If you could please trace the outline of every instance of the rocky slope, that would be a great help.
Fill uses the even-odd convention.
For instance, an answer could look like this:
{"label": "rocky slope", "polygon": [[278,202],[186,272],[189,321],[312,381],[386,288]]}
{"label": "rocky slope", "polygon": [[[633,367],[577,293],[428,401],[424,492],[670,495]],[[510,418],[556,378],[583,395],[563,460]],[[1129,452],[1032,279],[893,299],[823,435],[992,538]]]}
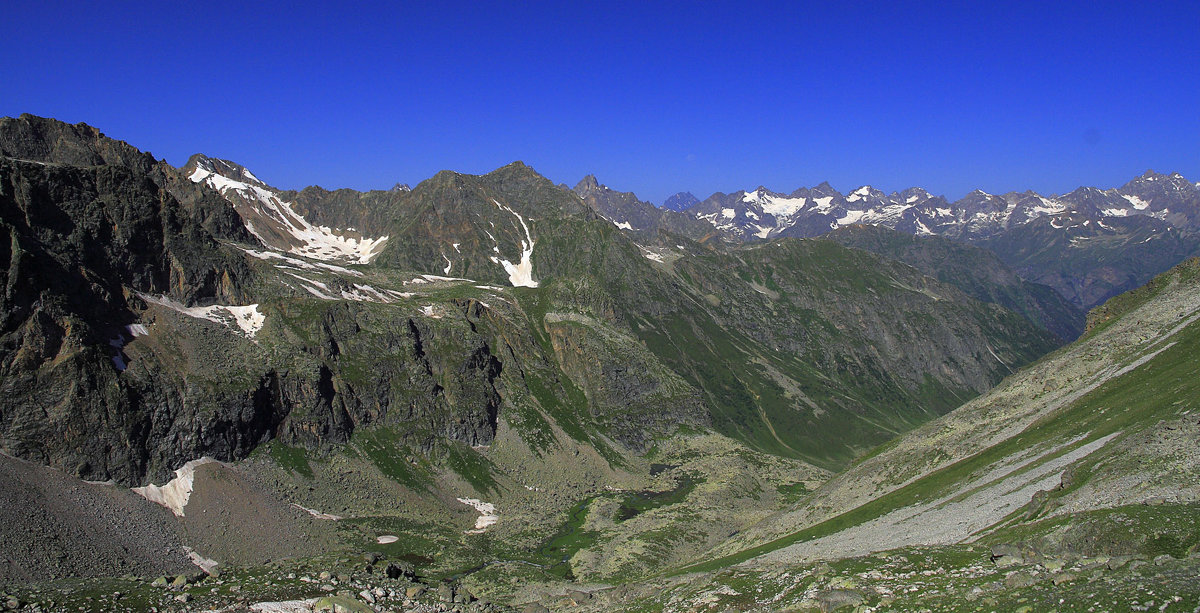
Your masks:
{"label": "rocky slope", "polygon": [[598,182],[595,176],[589,174],[572,189],[585,203],[606,219],[610,220],[618,227],[631,232],[641,240],[655,242],[660,231],[697,240],[701,240],[716,233],[716,229],[711,224],[669,208],[661,209],[648,202],[640,201],[633,193],[616,191]]}
{"label": "rocky slope", "polygon": [[[989,393],[878,448],[788,509],[737,535],[714,551],[727,554],[653,579],[595,593],[574,603],[582,610],[695,609],[833,610],[848,606],[904,610],[956,611],[981,607],[1011,610],[1163,609],[1188,610],[1200,604],[1200,591],[1188,577],[1200,569],[1200,463],[1194,447],[1200,432],[1196,402],[1196,346],[1200,341],[1200,261],[1192,258],[1140,288],[1112,299],[1089,316],[1088,331],[1081,339],[1009,378]],[[567,602],[548,592],[541,602],[565,610]]]}
{"label": "rocky slope", "polygon": [[742,538],[744,543],[771,533],[805,528],[752,552],[788,559],[852,555],[915,544],[948,544],[973,541],[993,531],[1037,519],[1143,503],[1193,504],[1200,494],[1195,485],[1197,465],[1191,444],[1195,429],[1193,345],[1200,340],[1200,261],[1191,259],[1162,275],[1145,289],[1115,298],[1091,320],[1090,331],[1082,339],[1009,378],[994,390],[880,448],[821,488],[794,510],[779,515]]}
{"label": "rocky slope", "polygon": [[[976,299],[1005,307],[1039,324],[1064,341],[1075,340],[1084,330],[1084,313],[1048,286],[1025,281],[990,251],[940,237],[911,235],[876,226],[856,224],[825,234],[822,238],[847,246],[865,250],[911,265],[926,275],[958,288]],[[1164,254],[1164,259],[1169,259],[1171,254]]]}

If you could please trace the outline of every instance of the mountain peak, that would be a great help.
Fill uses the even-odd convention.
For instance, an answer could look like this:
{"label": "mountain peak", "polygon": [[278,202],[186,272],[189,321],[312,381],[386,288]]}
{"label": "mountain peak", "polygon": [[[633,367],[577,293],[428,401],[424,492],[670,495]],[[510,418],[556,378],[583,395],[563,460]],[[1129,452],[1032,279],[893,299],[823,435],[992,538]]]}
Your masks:
{"label": "mountain peak", "polygon": [[125,142],[109,138],[98,129],[85,123],[69,124],[56,119],[41,117],[26,113],[16,117],[0,117],[0,155],[38,162],[84,166],[113,165],[147,171],[157,163],[152,155],[141,151]]}
{"label": "mountain peak", "polygon": [[582,191],[591,191],[600,189],[600,185],[594,174],[588,174],[579,181],[573,190],[578,193]]}
{"label": "mountain peak", "polygon": [[182,169],[188,176],[194,176],[198,172],[216,174],[232,180],[264,187],[270,187],[259,179],[245,167],[235,162],[223,159],[211,157],[198,153],[191,156]]}
{"label": "mountain peak", "polygon": [[684,191],[685,192],[679,192],[671,196],[664,201],[662,208],[679,212],[686,210],[701,202],[693,193]]}

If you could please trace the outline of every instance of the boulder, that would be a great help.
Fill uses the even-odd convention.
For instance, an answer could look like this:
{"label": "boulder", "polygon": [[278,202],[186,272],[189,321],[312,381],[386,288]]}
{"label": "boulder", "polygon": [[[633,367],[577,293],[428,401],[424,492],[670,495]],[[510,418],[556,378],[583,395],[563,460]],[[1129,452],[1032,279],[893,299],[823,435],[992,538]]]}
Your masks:
{"label": "boulder", "polygon": [[865,601],[865,597],[858,592],[850,590],[835,589],[819,591],[815,596],[821,611],[826,613],[839,610],[845,608],[852,608],[861,604]]}

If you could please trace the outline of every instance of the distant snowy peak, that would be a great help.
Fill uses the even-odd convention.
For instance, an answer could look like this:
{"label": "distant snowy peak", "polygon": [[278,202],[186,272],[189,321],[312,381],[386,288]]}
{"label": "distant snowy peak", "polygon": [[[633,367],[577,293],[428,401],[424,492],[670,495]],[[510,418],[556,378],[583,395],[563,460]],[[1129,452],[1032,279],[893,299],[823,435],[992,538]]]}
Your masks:
{"label": "distant snowy peak", "polygon": [[204,184],[218,191],[235,209],[249,232],[268,248],[318,260],[365,264],[381,251],[388,237],[366,237],[354,229],[338,229],[314,225],[295,211],[293,203],[280,199],[276,190],[260,180],[244,167],[232,162],[198,154],[193,156],[182,170],[192,182]]}
{"label": "distant snowy peak", "polygon": [[977,190],[952,203],[921,188],[915,187],[888,194],[869,185],[859,187],[843,195],[826,182],[811,188],[800,188],[786,195],[772,191],[763,186],[730,194],[716,193],[701,203],[691,205],[686,211],[711,223],[730,238],[736,240],[766,239],[781,236],[807,237],[820,235],[837,228],[854,224],[872,224],[915,234],[934,234],[963,239],[984,238],[1042,217],[1070,214],[1096,218],[1148,215],[1170,223],[1200,229],[1200,188],[1177,173],[1168,176],[1150,171],[1118,189],[1081,188],[1060,196],[1046,197],[1031,191],[999,195]]}

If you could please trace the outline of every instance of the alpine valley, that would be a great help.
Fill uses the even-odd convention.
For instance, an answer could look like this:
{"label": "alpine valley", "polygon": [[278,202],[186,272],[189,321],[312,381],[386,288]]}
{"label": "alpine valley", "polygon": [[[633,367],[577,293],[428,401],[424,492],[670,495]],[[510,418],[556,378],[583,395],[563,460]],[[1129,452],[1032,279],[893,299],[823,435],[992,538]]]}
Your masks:
{"label": "alpine valley", "polygon": [[1196,610],[1200,601],[1200,259],[1200,185],[1151,171],[1116,189],[1081,188],[1066,195],[972,193],[955,203],[916,187],[888,195],[867,186],[842,195],[827,184],[782,195],[762,188],[700,198],[681,192],[660,208],[585,176],[572,190],[518,161],[481,176],[443,171],[414,186],[375,191],[275,188],[236,162],[197,154],[179,169],[89,126],[24,115],[0,123],[0,606],[31,611],[723,611]]}

